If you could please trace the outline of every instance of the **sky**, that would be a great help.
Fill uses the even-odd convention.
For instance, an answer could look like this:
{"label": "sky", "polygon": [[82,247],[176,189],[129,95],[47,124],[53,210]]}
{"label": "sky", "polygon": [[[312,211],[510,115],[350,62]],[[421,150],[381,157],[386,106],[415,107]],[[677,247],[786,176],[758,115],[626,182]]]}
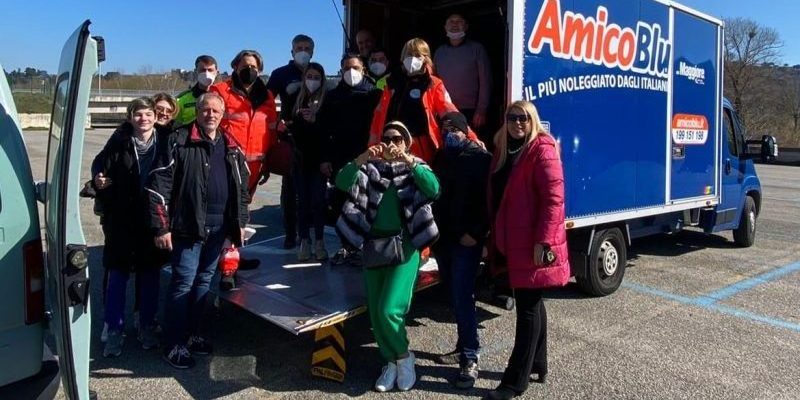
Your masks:
{"label": "sky", "polygon": [[[73,0],[3,0],[0,10],[0,38],[6,39],[0,48],[0,62],[6,70],[30,67],[56,72],[61,47],[66,39],[86,18],[92,21],[91,34],[104,36],[106,43],[107,61],[101,65],[102,73],[113,71],[133,73],[149,70],[159,72],[175,68],[192,69],[194,57],[205,52],[217,58],[223,71],[230,71],[230,61],[240,49],[256,49],[265,57],[265,73],[286,63],[290,60],[291,38],[298,33],[306,33],[316,41],[314,60],[323,64],[328,74],[335,74],[343,49],[342,28],[333,5],[341,11],[343,0],[259,0],[223,2],[152,0],[125,1]],[[781,62],[792,65],[800,64],[800,0],[679,0],[684,4],[716,17],[746,17],[777,30],[784,43]]]}

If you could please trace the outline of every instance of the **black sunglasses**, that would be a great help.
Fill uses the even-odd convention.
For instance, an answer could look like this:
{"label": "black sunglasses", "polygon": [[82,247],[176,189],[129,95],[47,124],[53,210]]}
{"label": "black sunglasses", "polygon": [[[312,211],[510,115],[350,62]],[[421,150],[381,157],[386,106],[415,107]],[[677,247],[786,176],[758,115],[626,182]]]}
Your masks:
{"label": "black sunglasses", "polygon": [[402,136],[384,136],[380,139],[382,143],[387,144],[393,143],[397,145],[398,145],[405,142]]}
{"label": "black sunglasses", "polygon": [[513,123],[516,122],[523,123],[528,121],[528,116],[524,114],[509,114],[506,116],[506,120]]}

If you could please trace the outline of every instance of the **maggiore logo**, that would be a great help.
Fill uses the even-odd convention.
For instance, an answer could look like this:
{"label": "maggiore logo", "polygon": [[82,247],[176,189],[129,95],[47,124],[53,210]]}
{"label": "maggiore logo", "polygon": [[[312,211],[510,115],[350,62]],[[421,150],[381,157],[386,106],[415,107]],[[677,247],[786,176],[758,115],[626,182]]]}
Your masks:
{"label": "maggiore logo", "polygon": [[690,65],[685,62],[681,61],[678,68],[677,75],[685,77],[688,79],[693,81],[697,84],[704,84],[705,78],[705,68]]}

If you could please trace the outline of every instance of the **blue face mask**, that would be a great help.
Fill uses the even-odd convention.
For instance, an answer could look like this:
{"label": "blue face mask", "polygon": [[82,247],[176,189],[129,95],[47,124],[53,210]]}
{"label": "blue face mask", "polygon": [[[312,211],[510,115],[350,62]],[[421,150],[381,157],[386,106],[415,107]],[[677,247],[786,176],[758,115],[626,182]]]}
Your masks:
{"label": "blue face mask", "polygon": [[463,148],[466,142],[466,141],[462,139],[459,135],[448,132],[446,132],[444,139],[444,145],[445,149],[454,150],[459,150]]}

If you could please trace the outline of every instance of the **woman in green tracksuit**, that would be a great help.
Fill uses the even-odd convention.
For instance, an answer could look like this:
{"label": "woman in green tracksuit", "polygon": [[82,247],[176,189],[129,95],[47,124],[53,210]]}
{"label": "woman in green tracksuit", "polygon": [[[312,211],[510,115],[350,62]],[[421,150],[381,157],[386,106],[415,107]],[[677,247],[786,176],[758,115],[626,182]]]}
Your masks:
{"label": "woman in green tracksuit", "polygon": [[336,227],[341,237],[355,247],[362,249],[369,315],[380,353],[387,363],[375,385],[375,389],[381,392],[391,390],[396,384],[399,390],[407,391],[415,384],[414,354],[410,352],[404,319],[409,309],[420,262],[419,250],[430,246],[439,236],[430,205],[439,196],[439,182],[430,168],[421,160],[409,154],[412,138],[405,125],[397,121],[389,123],[384,127],[380,144],[371,147],[341,169],[336,178],[336,186],[349,194]]}

